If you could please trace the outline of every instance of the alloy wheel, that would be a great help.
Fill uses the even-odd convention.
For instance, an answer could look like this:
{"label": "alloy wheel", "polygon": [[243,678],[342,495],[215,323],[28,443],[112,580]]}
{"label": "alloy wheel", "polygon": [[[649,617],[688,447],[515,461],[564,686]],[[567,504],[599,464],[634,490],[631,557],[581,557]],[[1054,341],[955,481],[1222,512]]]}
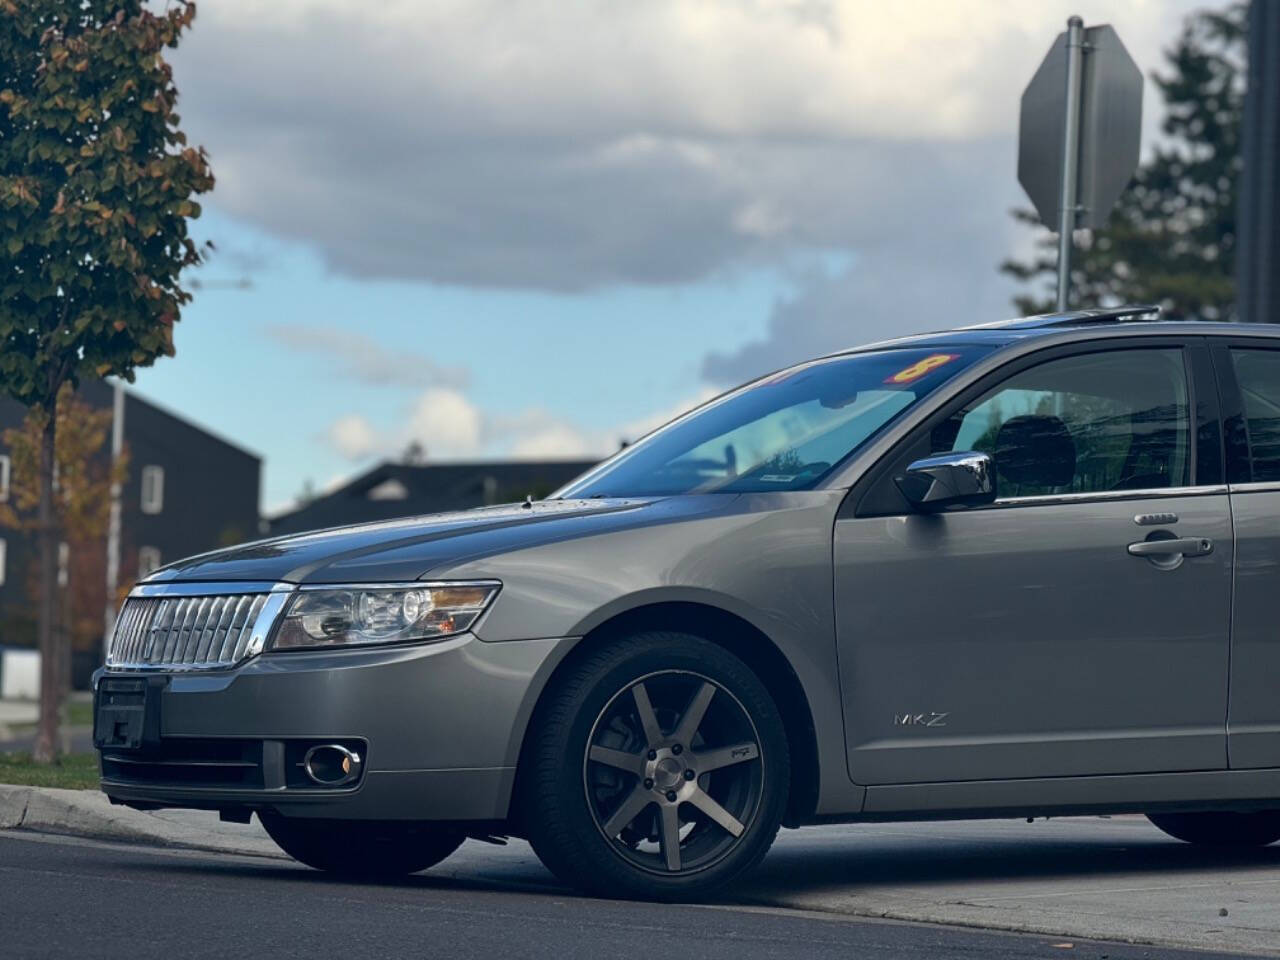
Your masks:
{"label": "alloy wheel", "polygon": [[640,869],[669,876],[693,873],[713,865],[729,853],[748,830],[758,810],[764,786],[760,739],[750,715],[732,693],[708,678],[692,672],[673,670],[648,674],[617,692],[598,715],[588,739],[583,772],[590,814],[616,854]]}

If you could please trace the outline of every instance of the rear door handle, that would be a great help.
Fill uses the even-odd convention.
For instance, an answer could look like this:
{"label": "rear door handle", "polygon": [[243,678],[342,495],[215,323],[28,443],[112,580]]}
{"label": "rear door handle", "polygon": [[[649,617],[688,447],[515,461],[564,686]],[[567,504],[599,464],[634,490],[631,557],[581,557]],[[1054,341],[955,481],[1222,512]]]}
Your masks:
{"label": "rear door handle", "polygon": [[1214,545],[1212,539],[1196,537],[1183,537],[1141,541],[1129,544],[1127,548],[1129,554],[1138,557],[1157,557],[1179,555],[1186,557],[1204,556],[1212,553]]}

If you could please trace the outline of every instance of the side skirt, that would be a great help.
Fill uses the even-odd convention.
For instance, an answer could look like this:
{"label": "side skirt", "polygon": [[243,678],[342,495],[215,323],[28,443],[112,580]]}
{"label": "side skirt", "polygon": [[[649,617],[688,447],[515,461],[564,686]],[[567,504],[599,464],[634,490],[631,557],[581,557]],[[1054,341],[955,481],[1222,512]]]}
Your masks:
{"label": "side skirt", "polygon": [[835,822],[986,818],[1187,810],[1237,810],[1280,809],[1280,769],[1239,770],[984,781],[868,786],[861,811],[842,814],[826,811],[809,822]]}

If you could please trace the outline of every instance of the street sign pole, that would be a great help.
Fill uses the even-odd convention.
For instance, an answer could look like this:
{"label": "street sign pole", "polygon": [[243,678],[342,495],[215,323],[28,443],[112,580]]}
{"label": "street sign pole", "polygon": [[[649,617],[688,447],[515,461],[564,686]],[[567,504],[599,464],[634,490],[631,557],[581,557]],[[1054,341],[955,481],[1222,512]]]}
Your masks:
{"label": "street sign pole", "polygon": [[1060,195],[1057,293],[1056,304],[1058,312],[1068,309],[1070,294],[1070,265],[1074,230],[1076,226],[1082,68],[1084,52],[1084,21],[1078,16],[1072,16],[1068,21],[1068,29],[1066,35],[1067,59],[1062,171]]}
{"label": "street sign pole", "polygon": [[1139,159],[1143,76],[1111,25],[1085,26],[1079,16],[1073,16],[1055,40],[1020,98],[1018,177],[1043,224],[1058,235],[1056,306],[1059,311],[1069,309],[1071,298],[1071,262],[1075,229],[1103,230],[1115,203],[1131,180]]}

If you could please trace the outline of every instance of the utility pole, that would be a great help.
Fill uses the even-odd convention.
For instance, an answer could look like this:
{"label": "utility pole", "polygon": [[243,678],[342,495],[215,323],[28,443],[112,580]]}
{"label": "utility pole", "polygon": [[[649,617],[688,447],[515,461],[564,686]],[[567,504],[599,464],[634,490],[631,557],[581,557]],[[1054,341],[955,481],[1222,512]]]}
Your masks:
{"label": "utility pole", "polygon": [[117,613],[116,606],[116,596],[119,584],[122,490],[117,471],[123,451],[125,419],[125,394],[122,384],[117,380],[112,383],[113,396],[111,446],[112,483],[110,489],[110,502],[106,554],[106,594],[104,614],[103,658],[104,664],[115,627]]}
{"label": "utility pole", "polygon": [[1280,2],[1253,0],[1249,14],[1247,82],[1242,135],[1243,168],[1241,177],[1237,223],[1237,318],[1243,322],[1280,323]]}

